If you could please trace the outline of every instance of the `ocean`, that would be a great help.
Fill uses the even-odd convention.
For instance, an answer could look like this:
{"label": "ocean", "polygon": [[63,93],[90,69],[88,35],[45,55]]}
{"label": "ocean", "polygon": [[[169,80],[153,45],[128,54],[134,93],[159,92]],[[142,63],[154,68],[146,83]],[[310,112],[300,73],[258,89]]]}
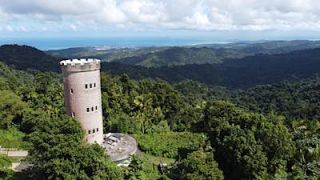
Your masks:
{"label": "ocean", "polygon": [[103,38],[86,38],[82,37],[76,38],[77,37],[64,38],[59,38],[50,37],[46,38],[0,38],[0,45],[8,44],[12,44],[27,45],[43,50],[49,50],[62,49],[76,47],[93,47],[116,48],[133,48],[150,47],[173,46],[186,46],[199,44],[203,44],[222,43],[222,42],[209,41],[204,39],[180,38],[158,38],[135,37],[125,38],[121,37]]}

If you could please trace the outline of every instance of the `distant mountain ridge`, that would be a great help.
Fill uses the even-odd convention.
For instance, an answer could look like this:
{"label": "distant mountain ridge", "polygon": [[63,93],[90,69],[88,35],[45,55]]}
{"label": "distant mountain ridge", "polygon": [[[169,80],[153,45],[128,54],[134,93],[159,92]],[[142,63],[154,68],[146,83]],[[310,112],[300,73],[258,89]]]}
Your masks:
{"label": "distant mountain ridge", "polygon": [[96,50],[96,48],[75,48],[60,50],[48,51],[47,53],[56,56],[68,58],[81,57],[95,57],[107,62],[118,62],[131,65],[136,65],[146,67],[153,67],[176,66],[192,64],[218,64],[231,59],[240,59],[249,56],[261,54],[272,54],[287,53],[295,51],[315,48],[320,47],[320,41],[295,40],[297,41],[274,41],[252,42],[244,42],[225,44],[212,44],[192,46],[180,47],[145,48],[139,49],[118,49]]}
{"label": "distant mountain ridge", "polygon": [[[151,68],[127,64],[113,62],[109,63],[105,62],[102,63],[102,71],[114,74],[127,74],[132,78],[136,79],[155,78],[159,78],[171,82],[178,82],[189,79],[212,85],[226,86],[232,88],[246,88],[259,85],[276,83],[285,80],[292,80],[309,77],[314,75],[320,73],[320,47],[314,49],[310,49],[278,54],[260,54],[246,57],[239,59],[230,59],[218,64],[191,64],[179,66]],[[23,70],[30,69],[44,71],[52,71],[60,73],[59,63],[60,59],[48,55],[41,51],[31,47],[25,46],[8,45],[0,47],[0,60],[7,64]]]}
{"label": "distant mountain ridge", "polygon": [[220,64],[193,64],[181,66],[154,68],[146,68],[137,66],[125,65],[115,63],[103,64],[102,68],[105,71],[116,74],[121,74],[126,73],[131,77],[138,79],[143,77],[160,78],[170,82],[178,82],[186,79],[190,79],[208,84],[224,86],[236,88],[246,88],[259,85],[276,83],[285,80],[293,80],[299,78],[305,78],[320,73],[320,48],[303,50],[282,54],[269,55],[263,54],[246,57],[241,59],[229,60]]}

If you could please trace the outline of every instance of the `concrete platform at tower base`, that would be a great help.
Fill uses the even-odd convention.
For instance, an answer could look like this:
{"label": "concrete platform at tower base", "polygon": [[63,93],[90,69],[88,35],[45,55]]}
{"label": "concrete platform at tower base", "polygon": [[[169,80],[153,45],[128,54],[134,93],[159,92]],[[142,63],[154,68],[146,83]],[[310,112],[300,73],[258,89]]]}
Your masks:
{"label": "concrete platform at tower base", "polygon": [[131,155],[133,155],[137,152],[138,148],[136,140],[132,137],[126,134],[116,133],[110,133],[104,135],[104,141],[102,145],[105,148],[106,152],[110,157],[112,161],[117,162],[121,162],[129,159]]}

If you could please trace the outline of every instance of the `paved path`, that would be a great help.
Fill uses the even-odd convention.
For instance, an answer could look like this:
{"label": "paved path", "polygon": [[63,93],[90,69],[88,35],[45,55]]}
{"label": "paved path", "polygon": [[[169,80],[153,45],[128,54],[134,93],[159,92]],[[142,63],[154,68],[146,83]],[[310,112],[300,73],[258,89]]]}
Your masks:
{"label": "paved path", "polygon": [[27,162],[16,162],[12,163],[11,169],[16,172],[21,172],[28,169],[32,167],[32,164],[31,164]]}
{"label": "paved path", "polygon": [[28,155],[28,151],[20,150],[2,150],[4,149],[0,150],[0,154],[2,154],[6,155],[10,157],[26,157]]}

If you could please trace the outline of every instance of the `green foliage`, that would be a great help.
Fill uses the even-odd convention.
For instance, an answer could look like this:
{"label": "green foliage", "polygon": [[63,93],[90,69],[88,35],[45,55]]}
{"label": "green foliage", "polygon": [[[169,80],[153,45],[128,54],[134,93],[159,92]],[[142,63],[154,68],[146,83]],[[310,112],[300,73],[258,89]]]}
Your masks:
{"label": "green foliage", "polygon": [[39,110],[44,112],[50,116],[55,116],[58,114],[63,114],[64,112],[63,86],[60,81],[57,74],[49,73],[35,73],[33,76],[34,80],[32,82],[31,86],[25,86],[21,91],[22,99],[30,104],[33,109]]}
{"label": "green foliage", "polygon": [[0,154],[0,171],[2,171],[8,169],[10,166],[11,168],[11,163],[13,162],[12,158],[9,157],[5,155]]}
{"label": "green foliage", "polygon": [[9,157],[4,155],[0,154],[0,179],[4,178],[9,175],[10,171],[10,167],[11,167],[13,161],[12,158]]}
{"label": "green foliage", "polygon": [[203,101],[214,100],[229,99],[233,92],[233,91],[230,90],[224,87],[216,86],[209,86],[205,84],[190,80],[186,80],[173,85],[180,93],[182,93],[187,102],[191,104],[199,104],[199,107],[203,107],[202,106]]}
{"label": "green foliage", "polygon": [[135,133],[149,133],[155,131],[157,131],[168,124],[171,130],[183,130],[188,129],[187,120],[189,113],[185,109],[186,105],[182,100],[181,96],[174,88],[164,81],[152,81],[148,80],[140,81],[139,82],[128,79],[128,76],[124,75],[119,77],[111,77],[102,73],[102,92],[103,114],[107,117],[106,121],[106,131]]}
{"label": "green foliage", "polygon": [[320,177],[320,138],[319,134],[320,130],[320,120],[314,121],[309,121],[297,120],[291,122],[291,127],[293,130],[297,149],[295,155],[294,164],[292,168],[292,175],[291,173],[292,178],[301,179],[316,179]]}
{"label": "green foliage", "polygon": [[51,56],[35,48],[29,46],[9,45],[2,45],[4,46],[0,46],[0,60],[4,62],[9,65],[16,67],[18,69],[26,70],[29,69],[34,69],[44,71],[57,71],[59,70],[59,66],[57,66],[58,62],[59,62],[57,58]]}
{"label": "green foliage", "polygon": [[273,85],[269,85],[261,86],[250,89],[246,91],[242,91],[238,92],[235,96],[234,101],[241,106],[246,108],[251,111],[267,113],[273,111],[278,114],[283,115],[290,119],[301,119],[318,120],[320,117],[320,105],[318,100],[320,97],[319,86],[320,88],[320,78],[317,76],[314,77],[293,82],[283,82],[279,84]]}
{"label": "green foliage", "polygon": [[203,134],[199,134],[187,132],[165,132],[163,133],[156,133],[136,135],[135,136],[138,142],[139,148],[143,151],[156,156],[166,157],[173,158],[177,158],[179,154],[178,155],[179,150],[189,149],[197,149],[202,146],[206,138]]}
{"label": "green foliage", "polygon": [[30,85],[32,83],[33,77],[31,74],[24,71],[20,71],[10,68],[6,65],[4,63],[0,62],[0,84],[1,82],[0,90],[11,90],[15,92],[19,92],[19,91],[22,87]]}
{"label": "green foliage", "polygon": [[223,172],[218,168],[218,164],[217,163],[214,159],[213,154],[212,152],[205,152],[202,150],[198,150],[188,154],[186,158],[181,160],[177,165],[177,166],[172,169],[171,175],[173,179],[190,180],[220,180],[224,179],[223,174]]}
{"label": "green foliage", "polygon": [[[175,47],[165,49],[161,51],[153,52],[139,56],[126,57],[116,61],[121,63],[132,64],[147,67],[153,67],[170,66],[192,64],[221,63],[223,59],[227,57],[227,56],[232,57],[228,50],[220,50],[203,47],[204,48],[195,48]],[[239,52],[239,56],[243,57]]]}
{"label": "green foliage", "polygon": [[30,151],[30,159],[29,159],[34,166],[32,170],[33,171],[32,176],[34,178],[41,179],[41,177],[46,177],[49,179],[88,179],[92,178],[111,179],[122,179],[122,171],[110,161],[101,147],[97,145],[86,145],[82,143],[83,133],[79,123],[67,116],[61,116],[56,118],[47,120],[37,124],[36,130],[29,135],[29,140],[33,145]]}
{"label": "green foliage", "polygon": [[13,93],[13,92],[7,90],[3,90],[1,91],[0,92],[0,128],[8,129],[8,128],[12,127],[13,121],[18,119],[21,118],[22,113],[25,108],[26,110],[27,104],[21,101],[20,97]]}
{"label": "green foliage", "polygon": [[137,155],[132,157],[132,161],[129,166],[127,170],[125,179],[136,180],[141,180],[158,179],[162,176],[161,175],[156,164],[151,163],[148,161],[144,160],[141,156]]}
{"label": "green foliage", "polygon": [[15,128],[11,128],[6,130],[0,129],[0,146],[3,148],[10,148],[25,149],[29,147],[29,144],[23,140],[25,136],[25,134],[20,131],[19,131]]}
{"label": "green foliage", "polygon": [[175,161],[175,159],[173,158],[168,158],[160,156],[155,156],[144,152],[140,152],[138,153],[134,156],[142,161],[146,162],[151,164],[158,165],[161,163],[166,163],[164,164],[170,165],[174,163]]}
{"label": "green foliage", "polygon": [[221,101],[214,101],[209,103],[208,103],[204,111],[203,122],[200,122],[198,128],[202,129],[209,134],[209,138],[215,150],[215,156],[226,177],[231,178],[241,177],[245,179],[248,178],[266,178],[268,175],[273,176],[279,168],[286,167],[288,161],[293,157],[294,151],[294,145],[291,134],[290,134],[280,118],[272,115],[266,117],[259,114],[249,113],[242,110],[229,103]]}

